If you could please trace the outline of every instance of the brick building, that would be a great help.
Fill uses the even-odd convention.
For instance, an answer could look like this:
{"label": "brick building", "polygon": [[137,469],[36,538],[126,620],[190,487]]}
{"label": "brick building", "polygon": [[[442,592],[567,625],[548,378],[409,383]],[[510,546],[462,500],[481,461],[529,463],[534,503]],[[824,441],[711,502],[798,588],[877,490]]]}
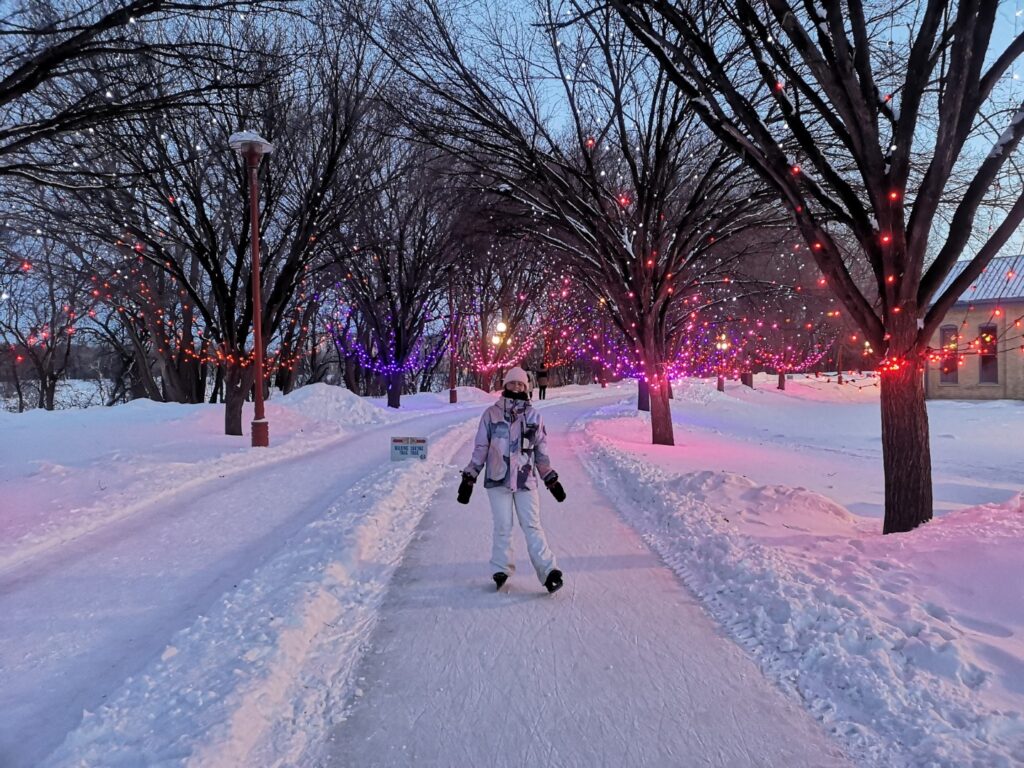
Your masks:
{"label": "brick building", "polygon": [[[1024,399],[1024,254],[993,259],[982,274],[950,309],[930,343],[933,354],[926,365],[925,378],[926,396],[931,399]],[[967,262],[959,262],[950,273],[937,295],[962,271]]]}

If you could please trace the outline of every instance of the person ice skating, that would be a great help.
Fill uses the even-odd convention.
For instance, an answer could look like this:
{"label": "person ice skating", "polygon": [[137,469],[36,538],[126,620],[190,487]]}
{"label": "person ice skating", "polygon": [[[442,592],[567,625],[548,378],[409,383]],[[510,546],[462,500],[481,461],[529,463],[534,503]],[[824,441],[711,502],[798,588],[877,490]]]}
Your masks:
{"label": "person ice skating", "polygon": [[559,503],[567,497],[546,453],[546,433],[540,413],[530,405],[527,374],[521,367],[514,367],[505,374],[503,393],[495,404],[487,408],[481,418],[470,463],[463,471],[457,501],[467,505],[479,472],[485,469],[484,486],[487,490],[493,517],[493,539],[491,565],[496,569],[492,577],[499,590],[515,570],[512,538],[513,516],[517,517],[526,539],[530,559],[538,578],[548,591],[553,593],[563,586],[562,573],[558,568],[541,523],[538,478],[542,480]]}
{"label": "person ice skating", "polygon": [[545,365],[542,365],[536,372],[537,385],[538,389],[538,399],[542,400],[546,399],[546,390],[548,382],[548,372]]}

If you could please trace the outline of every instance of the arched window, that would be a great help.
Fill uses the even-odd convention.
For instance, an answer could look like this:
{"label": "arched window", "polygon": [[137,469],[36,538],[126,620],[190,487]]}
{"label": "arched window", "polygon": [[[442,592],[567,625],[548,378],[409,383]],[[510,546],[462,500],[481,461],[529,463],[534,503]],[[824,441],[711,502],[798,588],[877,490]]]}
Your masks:
{"label": "arched window", "polygon": [[998,383],[997,327],[993,324],[979,325],[979,344],[978,348],[979,360],[979,383]]}
{"label": "arched window", "polygon": [[940,359],[940,384],[958,384],[959,356],[958,350],[959,342],[958,328],[954,325],[947,325],[940,328],[940,344],[942,351]]}

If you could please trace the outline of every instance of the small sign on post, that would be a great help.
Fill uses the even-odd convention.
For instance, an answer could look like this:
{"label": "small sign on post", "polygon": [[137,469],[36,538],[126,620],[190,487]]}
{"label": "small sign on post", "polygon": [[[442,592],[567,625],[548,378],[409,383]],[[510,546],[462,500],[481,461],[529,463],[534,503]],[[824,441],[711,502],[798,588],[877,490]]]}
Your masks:
{"label": "small sign on post", "polygon": [[415,437],[391,437],[391,461],[397,461],[414,458],[424,460],[427,458],[427,438]]}

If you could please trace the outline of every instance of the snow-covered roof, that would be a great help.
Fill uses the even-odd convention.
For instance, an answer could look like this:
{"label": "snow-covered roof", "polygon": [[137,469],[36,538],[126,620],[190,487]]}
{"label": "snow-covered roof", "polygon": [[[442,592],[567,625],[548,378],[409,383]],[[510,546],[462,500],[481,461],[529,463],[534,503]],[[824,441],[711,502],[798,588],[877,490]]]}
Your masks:
{"label": "snow-covered roof", "polygon": [[[974,283],[969,286],[958,299],[957,304],[1016,299],[1024,299],[1024,253],[1019,255],[994,258]],[[942,295],[955,278],[959,276],[970,262],[966,261],[958,261],[953,267],[935,294],[936,298]]]}

